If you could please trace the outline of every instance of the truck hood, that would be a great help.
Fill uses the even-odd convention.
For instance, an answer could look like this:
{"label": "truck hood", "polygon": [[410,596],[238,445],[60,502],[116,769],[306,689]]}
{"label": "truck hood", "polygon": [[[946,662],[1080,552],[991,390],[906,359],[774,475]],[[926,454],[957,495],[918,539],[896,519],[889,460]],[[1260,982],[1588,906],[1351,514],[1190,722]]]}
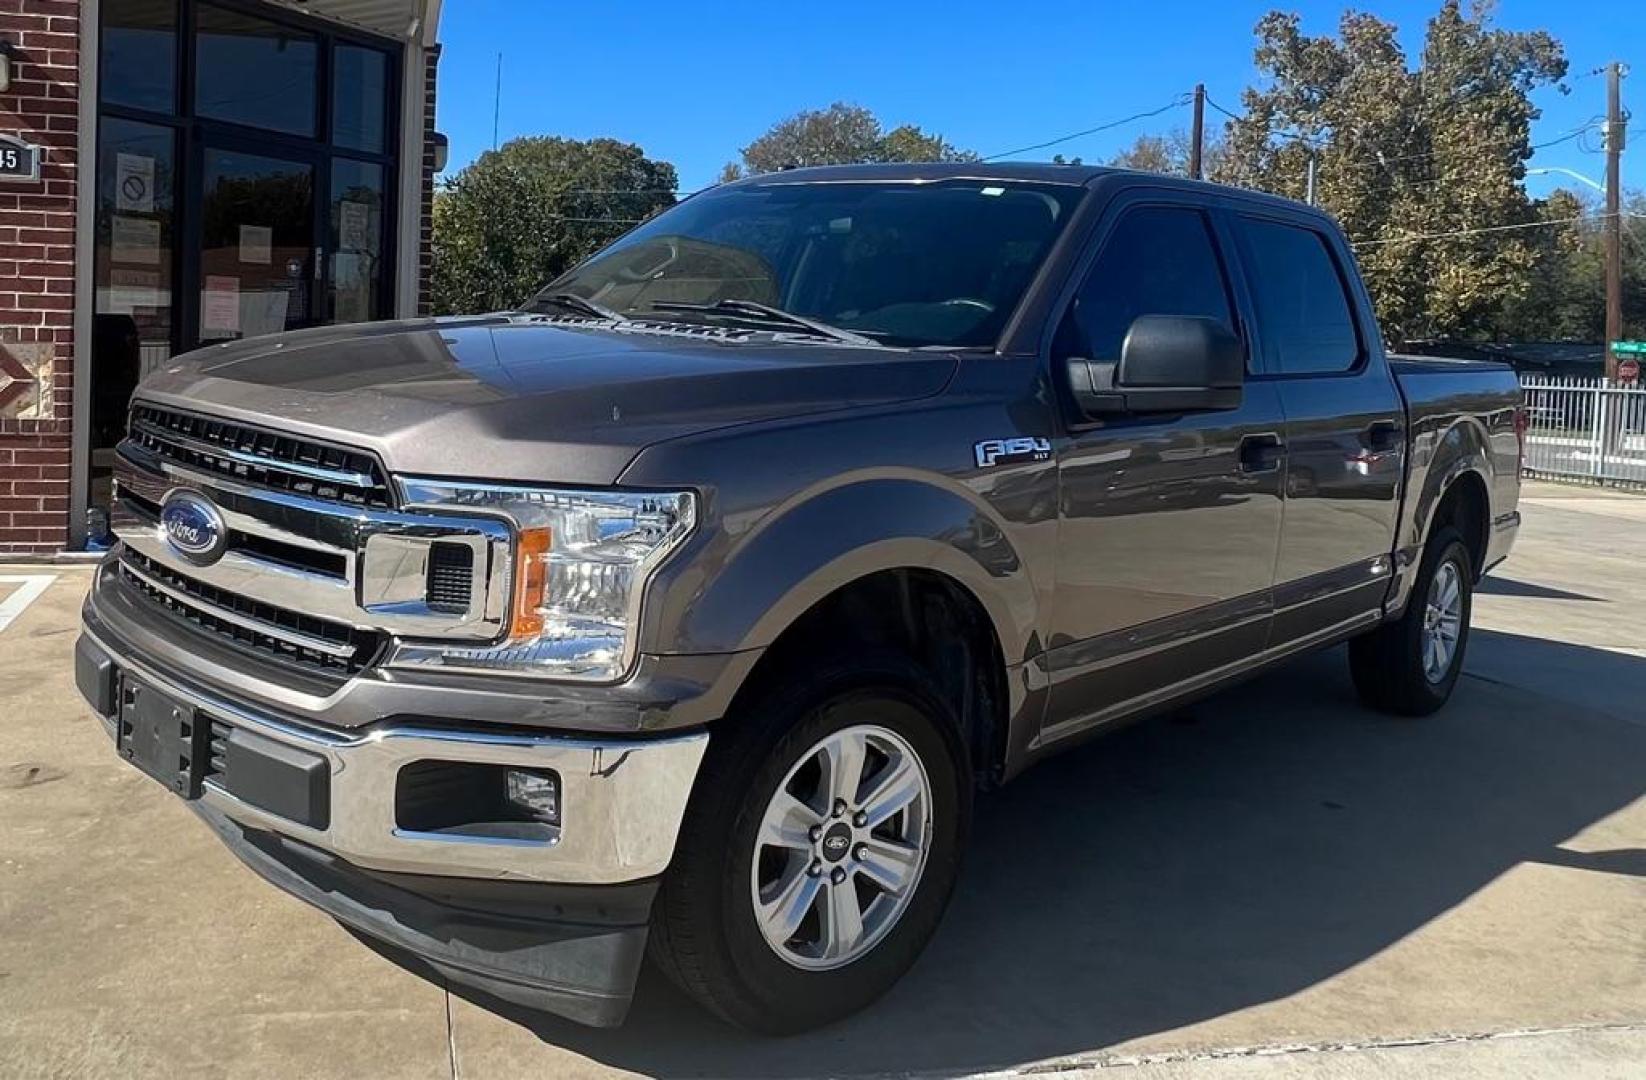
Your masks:
{"label": "truck hood", "polygon": [[735,342],[561,325],[522,315],[327,327],[213,346],[179,357],[142,384],[138,397],[373,450],[394,473],[609,485],[644,446],[726,426],[851,407],[905,401],[938,393],[953,375],[957,361],[953,355],[805,343],[765,334]]}

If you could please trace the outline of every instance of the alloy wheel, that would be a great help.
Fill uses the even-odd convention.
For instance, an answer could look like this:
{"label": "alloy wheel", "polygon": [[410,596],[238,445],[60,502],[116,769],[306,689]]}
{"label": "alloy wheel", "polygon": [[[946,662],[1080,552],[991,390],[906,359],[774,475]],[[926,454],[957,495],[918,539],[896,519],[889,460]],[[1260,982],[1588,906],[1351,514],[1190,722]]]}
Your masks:
{"label": "alloy wheel", "polygon": [[1439,684],[1447,677],[1457,651],[1462,628],[1463,586],[1462,574],[1456,562],[1449,560],[1440,564],[1431,583],[1427,596],[1422,635],[1422,660],[1425,677],[1431,684]]}
{"label": "alloy wheel", "polygon": [[767,943],[783,961],[808,971],[841,968],[866,954],[888,934],[914,898],[930,847],[932,788],[924,766],[906,738],[884,727],[858,724],[832,733],[807,750],[779,784],[760,820],[751,877],[755,919]]}

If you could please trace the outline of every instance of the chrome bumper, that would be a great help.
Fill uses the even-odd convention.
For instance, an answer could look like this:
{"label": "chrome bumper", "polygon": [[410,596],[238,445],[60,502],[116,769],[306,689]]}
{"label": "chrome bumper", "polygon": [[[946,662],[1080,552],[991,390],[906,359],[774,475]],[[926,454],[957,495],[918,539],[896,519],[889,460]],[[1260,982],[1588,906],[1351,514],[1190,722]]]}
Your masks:
{"label": "chrome bumper", "polygon": [[[400,724],[342,734],[298,727],[179,682],[129,652],[121,652],[87,626],[83,633],[117,665],[206,715],[290,748],[324,757],[329,771],[330,816],[323,831],[288,819],[236,797],[208,777],[200,801],[243,826],[282,835],[333,854],[356,866],[391,872],[579,884],[615,884],[657,876],[667,867],[708,737],[706,731],[641,740],[611,740],[440,730]],[[419,759],[498,764],[553,770],[561,779],[561,823],[548,840],[522,840],[407,831],[395,822],[395,778],[402,767]]]}

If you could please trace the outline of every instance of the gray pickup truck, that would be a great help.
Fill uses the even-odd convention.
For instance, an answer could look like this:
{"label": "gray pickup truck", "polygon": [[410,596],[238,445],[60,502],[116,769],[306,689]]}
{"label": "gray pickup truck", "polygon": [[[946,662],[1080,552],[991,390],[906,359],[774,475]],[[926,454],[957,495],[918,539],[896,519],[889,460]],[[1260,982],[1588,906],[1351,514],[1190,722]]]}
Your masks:
{"label": "gray pickup truck", "polygon": [[1347,241],[1321,212],[1254,193],[1121,171],[1073,166],[962,164],[801,169],[714,187],[645,222],[509,314],[307,331],[215,346],[178,359],[139,388],[116,464],[118,544],[97,572],[77,649],[77,681],[123,757],[179,795],[257,874],[457,985],[601,1026],[622,1021],[645,954],[719,1017],[762,1032],[798,1031],[865,1007],[910,967],[936,927],[956,880],[975,794],[1086,736],[1187,701],[1303,652],[1346,642],[1354,684],[1371,704],[1399,715],[1429,714],[1453,693],[1468,637],[1471,589],[1515,536],[1523,417],[1516,379],[1501,365],[1388,357]]}

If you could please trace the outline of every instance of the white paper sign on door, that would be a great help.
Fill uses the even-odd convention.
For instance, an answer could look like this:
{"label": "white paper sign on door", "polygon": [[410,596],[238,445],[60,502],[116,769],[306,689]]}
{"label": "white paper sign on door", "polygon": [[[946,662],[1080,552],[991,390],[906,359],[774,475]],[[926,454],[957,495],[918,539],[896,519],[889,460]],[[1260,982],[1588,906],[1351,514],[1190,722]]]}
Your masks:
{"label": "white paper sign on door", "polygon": [[371,206],[365,203],[347,200],[340,202],[339,249],[346,251],[371,252],[375,247],[373,232],[371,228]]}
{"label": "white paper sign on door", "polygon": [[160,222],[117,214],[112,219],[112,261],[119,263],[156,265],[160,262]]}
{"label": "white paper sign on door", "polygon": [[240,327],[240,280],[231,276],[207,276],[204,283],[202,310],[202,331],[209,335],[221,336],[238,332]]}
{"label": "white paper sign on door", "polygon": [[159,273],[155,271],[137,270],[115,267],[110,270],[110,281],[105,310],[111,313],[131,314],[137,308],[156,308],[162,306]]}
{"label": "white paper sign on door", "polygon": [[241,225],[239,231],[239,261],[244,264],[269,265],[272,260],[272,228],[252,225]]}
{"label": "white paper sign on door", "polygon": [[118,153],[117,157],[116,180],[116,208],[118,212],[153,213],[154,206],[155,159],[146,156]]}

